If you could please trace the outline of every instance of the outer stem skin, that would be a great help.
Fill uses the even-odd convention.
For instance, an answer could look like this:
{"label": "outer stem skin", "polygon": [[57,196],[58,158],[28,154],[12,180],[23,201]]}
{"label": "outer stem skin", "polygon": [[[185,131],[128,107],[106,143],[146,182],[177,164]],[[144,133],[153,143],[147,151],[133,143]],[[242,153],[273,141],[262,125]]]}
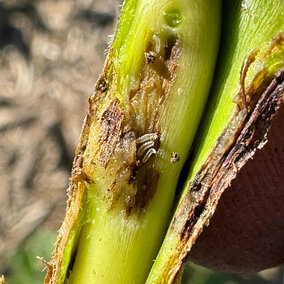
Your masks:
{"label": "outer stem skin", "polygon": [[[223,34],[221,44],[220,56],[218,57],[217,74],[213,83],[212,100],[208,110],[208,114],[204,119],[202,126],[202,137],[206,139],[200,145],[190,173],[190,179],[192,179],[200,168],[227,124],[232,112],[236,107],[234,100],[240,88],[240,74],[242,65],[245,58],[253,51],[259,49],[261,54],[263,50],[267,51],[272,40],[279,32],[284,31],[284,2],[281,0],[263,0],[265,1],[249,0],[244,1],[238,0],[224,1],[224,17]],[[269,68],[272,66],[259,66],[250,66],[251,74],[247,75],[246,82],[247,87],[255,74],[263,67]]]}
{"label": "outer stem skin", "polygon": [[[220,1],[212,0],[156,0],[128,0],[125,4],[116,36],[107,61],[108,90],[104,97],[95,97],[96,102],[95,111],[90,124],[87,142],[83,155],[83,169],[86,176],[85,183],[86,202],[81,205],[85,214],[75,261],[66,283],[144,283],[161,244],[168,223],[175,194],[175,189],[181,169],[188,155],[207,97],[212,79],[218,47],[220,24]],[[137,155],[140,145],[137,139],[145,134],[156,132],[159,137],[154,146],[157,153],[144,163]],[[105,150],[103,152],[99,145],[105,129],[114,125],[111,131],[119,127],[118,140],[109,159]],[[135,173],[137,180],[133,182],[126,179],[129,168],[121,169],[132,157],[139,165]],[[145,54],[152,52],[152,47],[158,58],[152,70],[145,66]],[[149,184],[148,201],[144,204],[143,187],[144,182]],[[112,134],[108,128],[108,135],[103,143],[107,142],[106,147],[111,147],[113,140],[109,138]],[[171,44],[174,37],[174,46],[169,56],[158,47],[167,50]],[[172,152],[178,153],[180,159],[170,163]],[[112,116],[113,112],[120,113],[122,123]],[[143,91],[136,91],[133,98],[133,89],[138,84]],[[151,119],[158,109],[159,121]],[[128,132],[123,130],[119,123],[132,130]],[[161,57],[165,58],[169,74],[162,61]],[[161,81],[162,95],[156,85]],[[150,79],[143,85],[144,79],[150,74]],[[134,133],[132,138],[125,138],[130,133]],[[150,81],[153,75],[157,82]],[[146,69],[146,74],[141,71],[142,67]],[[104,118],[108,123],[103,124]]]}
{"label": "outer stem skin", "polygon": [[[267,52],[272,41],[273,36],[284,30],[284,2],[281,0],[267,0],[263,1],[251,0],[242,1],[238,0],[231,0],[229,1],[223,1],[223,29],[221,37],[220,50],[218,59],[216,76],[213,83],[212,98],[202,121],[200,129],[197,134],[196,147],[189,174],[180,198],[179,203],[188,196],[191,184],[212,150],[221,134],[225,130],[228,125],[230,118],[237,108],[235,100],[240,90],[240,74],[244,60],[254,50],[259,49],[259,55],[256,60],[249,69],[246,79],[246,86],[248,87],[258,73],[266,70],[266,75],[272,74],[283,66],[283,50],[272,49],[271,61],[264,62],[261,57]],[[175,214],[172,220],[176,221],[174,228],[170,226],[159,253],[150,273],[146,283],[169,283],[172,271],[181,265],[179,258],[180,247],[185,244],[181,244],[180,235],[186,220],[186,212],[184,216],[179,211],[180,217],[179,221]]]}

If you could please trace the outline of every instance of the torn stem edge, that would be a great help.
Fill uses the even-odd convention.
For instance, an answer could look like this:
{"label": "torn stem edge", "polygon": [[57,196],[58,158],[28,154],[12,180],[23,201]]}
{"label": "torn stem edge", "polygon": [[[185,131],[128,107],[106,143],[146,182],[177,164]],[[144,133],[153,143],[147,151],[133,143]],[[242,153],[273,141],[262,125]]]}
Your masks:
{"label": "torn stem edge", "polygon": [[[203,230],[204,226],[208,226],[223,193],[230,185],[232,180],[236,178],[238,173],[247,162],[248,160],[252,159],[257,150],[261,149],[267,143],[267,137],[273,118],[284,103],[284,67],[275,76],[258,100],[254,108],[250,113],[246,114],[239,112],[239,119],[235,115],[227,125],[234,125],[236,120],[240,120],[239,125],[233,129],[236,134],[232,140],[229,140],[227,132],[230,126],[226,128],[218,140],[217,144],[214,148],[201,169],[198,173],[193,181],[189,186],[186,193],[182,199],[176,212],[170,230],[179,237],[179,241],[173,253],[169,258],[166,264],[162,269],[160,276],[160,283],[180,283],[183,270],[191,249],[193,245]],[[182,219],[183,224],[178,224],[181,215],[186,215],[186,219]],[[219,152],[221,145],[223,148],[222,154],[216,157],[216,152]],[[198,192],[200,198],[196,199],[191,195]],[[223,147],[226,141],[227,147]]]}

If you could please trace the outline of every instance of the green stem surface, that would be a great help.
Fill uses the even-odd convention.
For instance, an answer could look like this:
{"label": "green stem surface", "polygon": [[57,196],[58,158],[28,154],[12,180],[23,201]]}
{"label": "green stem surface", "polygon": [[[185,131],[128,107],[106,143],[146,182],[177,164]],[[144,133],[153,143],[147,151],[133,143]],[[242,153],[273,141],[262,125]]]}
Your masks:
{"label": "green stem surface", "polygon": [[[58,269],[57,283],[130,283],[145,283],[146,279],[162,242],[170,218],[177,182],[184,163],[187,157],[201,117],[211,84],[218,50],[221,12],[219,0],[127,0],[124,5],[113,44],[110,48],[108,57],[103,73],[98,81],[95,94],[90,98],[90,107],[74,164],[72,177],[73,185],[72,194],[81,187],[83,200],[79,201],[79,213],[70,213],[74,218],[71,229],[67,234],[67,241],[63,251],[61,265]],[[68,209],[72,211],[72,200]],[[63,225],[62,233],[67,226]]]}
{"label": "green stem surface", "polygon": [[[237,130],[255,103],[257,90],[283,66],[284,52],[283,44],[284,18],[284,2],[280,0],[248,0],[244,1],[236,0],[229,1],[223,1],[223,22],[220,49],[210,102],[207,107],[194,143],[194,153],[188,176],[174,216],[160,251],[150,273],[146,283],[172,283],[173,277],[182,266],[184,258],[180,256],[181,252],[186,253],[190,250],[191,244],[182,242],[182,233],[185,228],[191,204],[186,207],[182,208],[185,200],[190,200],[191,190],[197,175],[202,176],[202,168],[214,150],[215,160],[219,158],[218,151],[222,151],[228,147]],[[221,141],[220,136],[228,138],[223,145],[216,146]],[[247,106],[244,105],[244,95],[246,96]]]}

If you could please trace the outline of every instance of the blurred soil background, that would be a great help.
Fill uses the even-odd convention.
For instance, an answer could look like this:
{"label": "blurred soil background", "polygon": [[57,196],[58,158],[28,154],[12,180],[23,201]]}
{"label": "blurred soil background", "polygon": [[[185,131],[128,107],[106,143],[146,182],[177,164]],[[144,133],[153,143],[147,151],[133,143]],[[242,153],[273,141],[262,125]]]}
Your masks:
{"label": "blurred soil background", "polygon": [[[122,0],[0,0],[0,181],[0,275],[4,273],[8,284],[42,283],[44,276],[42,263],[35,256],[42,256],[49,261],[57,233],[64,216],[67,197],[66,190],[76,145],[79,139],[82,123],[87,110],[88,95],[92,93],[95,82],[102,68],[108,44],[114,31]],[[255,274],[245,275],[235,275],[216,272],[190,264],[191,268],[186,271],[183,283],[207,283],[282,283],[283,269],[279,267]]]}

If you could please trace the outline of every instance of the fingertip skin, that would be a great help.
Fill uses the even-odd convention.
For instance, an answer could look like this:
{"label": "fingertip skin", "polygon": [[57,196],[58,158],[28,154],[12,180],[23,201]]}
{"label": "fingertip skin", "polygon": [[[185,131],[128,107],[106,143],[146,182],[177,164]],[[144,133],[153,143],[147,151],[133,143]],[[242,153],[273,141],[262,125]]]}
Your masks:
{"label": "fingertip skin", "polygon": [[284,108],[283,105],[273,120],[271,128],[268,135],[268,141],[264,148],[257,151],[253,159],[248,161],[239,173],[236,179],[233,180],[231,186],[227,188],[220,201],[216,211],[208,227],[204,228],[203,232],[190,252],[189,259],[192,261],[212,269],[229,272],[246,272],[257,271],[276,266],[284,262]]}

